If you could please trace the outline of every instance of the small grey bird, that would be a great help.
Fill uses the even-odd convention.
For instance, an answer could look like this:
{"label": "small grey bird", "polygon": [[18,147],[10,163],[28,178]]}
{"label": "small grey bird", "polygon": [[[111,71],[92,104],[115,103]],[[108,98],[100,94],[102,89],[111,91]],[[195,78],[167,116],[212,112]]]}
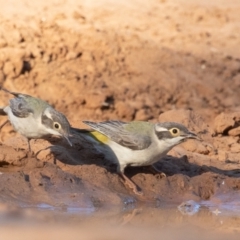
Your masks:
{"label": "small grey bird", "polygon": [[87,121],[82,121],[94,130],[79,132],[87,140],[93,143],[97,150],[103,153],[108,160],[115,162],[118,166],[117,171],[120,176],[124,179],[124,183],[133,189],[134,193],[139,194],[143,194],[138,189],[135,183],[132,182],[124,173],[124,169],[128,166],[148,166],[153,164],[160,160],[169,151],[175,146],[190,138],[194,139],[198,139],[197,135],[189,131],[184,125],[173,122],[154,123],[139,121],[134,121],[129,123],[118,121],[107,121],[98,123]]}
{"label": "small grey bird", "polygon": [[[4,107],[0,108],[0,115],[7,115],[10,122],[15,130],[27,138],[28,144],[29,152],[32,152],[30,144],[30,139],[39,139],[44,138],[50,135],[54,135],[64,137],[72,147],[72,144],[69,139],[70,125],[66,117],[61,113],[57,111],[50,105],[46,102],[38,98],[36,98],[26,94],[11,92],[6,89],[1,87],[0,89],[8,93],[12,94],[15,98],[9,99],[9,105]],[[0,128],[1,129],[7,122],[9,121],[5,121]]]}

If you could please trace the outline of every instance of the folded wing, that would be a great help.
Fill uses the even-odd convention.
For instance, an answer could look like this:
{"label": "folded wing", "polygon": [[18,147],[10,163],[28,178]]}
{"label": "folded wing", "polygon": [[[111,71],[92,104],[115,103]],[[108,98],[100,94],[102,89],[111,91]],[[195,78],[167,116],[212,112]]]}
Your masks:
{"label": "folded wing", "polygon": [[[88,121],[83,121],[86,125],[90,126],[92,129],[96,130],[105,135],[113,141],[121,145],[129,148],[133,150],[141,150],[147,148],[151,143],[151,139],[145,126],[144,125],[145,129],[141,128],[141,126],[137,126],[138,123],[140,124],[140,122],[135,122],[128,123],[120,121],[109,121],[101,122],[97,123]],[[147,126],[148,128],[149,130],[149,126]]]}

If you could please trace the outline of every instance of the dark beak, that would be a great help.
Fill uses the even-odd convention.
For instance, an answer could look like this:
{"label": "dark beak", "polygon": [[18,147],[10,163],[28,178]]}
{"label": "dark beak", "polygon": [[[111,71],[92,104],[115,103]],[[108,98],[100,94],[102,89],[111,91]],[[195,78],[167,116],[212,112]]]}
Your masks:
{"label": "dark beak", "polygon": [[203,140],[201,138],[197,136],[198,135],[192,132],[188,132],[188,135],[187,133],[186,138],[191,139],[195,139],[201,141]]}
{"label": "dark beak", "polygon": [[70,142],[69,137],[69,135],[63,135],[64,137],[72,148],[73,144]]}

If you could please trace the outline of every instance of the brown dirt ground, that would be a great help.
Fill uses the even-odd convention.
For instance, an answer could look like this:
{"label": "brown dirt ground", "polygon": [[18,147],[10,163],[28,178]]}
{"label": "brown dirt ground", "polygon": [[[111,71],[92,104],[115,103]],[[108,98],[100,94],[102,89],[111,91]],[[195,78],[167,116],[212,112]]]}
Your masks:
{"label": "brown dirt ground", "polygon": [[[164,202],[179,203],[190,199],[196,201],[214,199],[217,195],[237,193],[240,188],[240,50],[240,4],[237,0],[221,1],[160,0],[145,1],[141,0],[125,1],[102,0],[97,2],[72,0],[24,1],[11,1],[7,3],[0,0],[0,84],[9,90],[26,93],[44,99],[66,115],[73,127],[85,127],[80,120],[105,120],[109,119],[159,121],[176,121],[184,124],[202,138],[204,142],[189,141],[176,147],[163,159],[155,165],[168,176],[164,178],[153,174],[146,168],[129,168],[126,172],[143,190],[144,195],[140,197],[136,196],[122,184],[111,163],[105,161],[102,155],[83,147],[79,139],[73,139],[74,145],[72,149],[60,141],[53,145],[44,140],[31,141],[35,152],[52,145],[52,147],[39,153],[39,160],[26,158],[26,141],[8,125],[1,130],[0,161],[0,201],[6,209],[16,206],[35,206],[42,203],[56,207],[67,208],[97,209],[112,206],[119,208],[134,203],[145,202],[155,204]],[[8,94],[1,92],[0,105],[6,105],[9,98]],[[1,122],[7,120],[2,116]]]}

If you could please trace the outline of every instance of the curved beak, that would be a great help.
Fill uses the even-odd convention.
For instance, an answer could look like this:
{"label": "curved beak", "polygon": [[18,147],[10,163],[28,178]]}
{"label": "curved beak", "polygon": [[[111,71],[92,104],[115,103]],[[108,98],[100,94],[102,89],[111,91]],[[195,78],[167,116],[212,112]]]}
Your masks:
{"label": "curved beak", "polygon": [[63,136],[67,141],[72,148],[73,145],[69,139],[69,135],[65,135],[65,133]]}
{"label": "curved beak", "polygon": [[192,132],[187,132],[189,133],[185,136],[189,139],[195,139],[201,141],[203,140],[201,138],[197,136],[198,135]]}

